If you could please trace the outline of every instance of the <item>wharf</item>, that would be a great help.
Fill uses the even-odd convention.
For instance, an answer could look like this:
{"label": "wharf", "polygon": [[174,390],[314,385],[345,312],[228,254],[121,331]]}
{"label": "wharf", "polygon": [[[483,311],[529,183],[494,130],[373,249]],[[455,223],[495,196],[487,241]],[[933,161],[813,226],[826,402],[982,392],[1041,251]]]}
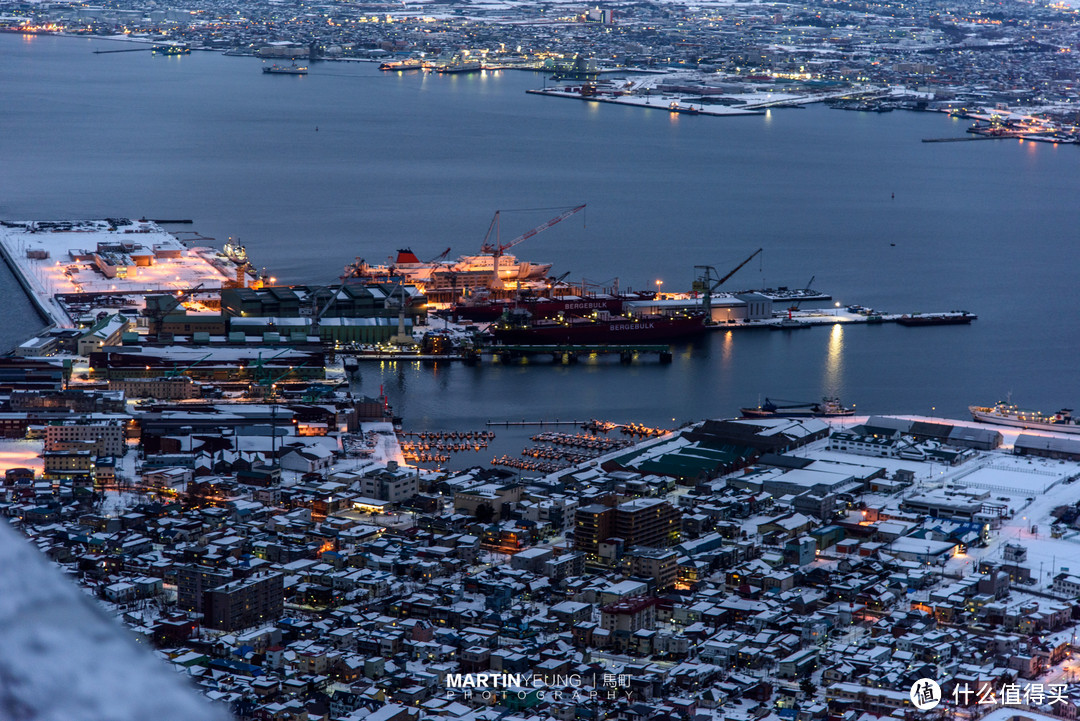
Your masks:
{"label": "wharf", "polygon": [[527,357],[550,356],[554,362],[575,363],[583,356],[600,355],[619,355],[621,362],[630,363],[637,354],[656,354],[662,363],[670,363],[672,359],[670,345],[618,345],[594,344],[590,345],[494,345],[482,347],[475,351],[441,354],[428,354],[406,350],[353,353],[339,350],[339,355],[352,357],[360,361],[416,361],[433,362],[462,361],[468,364],[477,364],[483,355],[488,355],[493,363],[508,363]]}
{"label": "wharf", "polygon": [[[181,292],[200,286],[206,291],[216,290],[226,286],[236,276],[236,265],[212,248],[187,246],[152,221],[117,219],[95,220],[25,221],[0,221],[0,252],[40,312],[59,328],[74,328],[74,317],[64,304],[82,298],[92,305],[97,297]],[[126,252],[119,252],[114,249],[121,242],[143,255],[153,253],[153,263],[143,265]]]}
{"label": "wharf", "polygon": [[933,143],[956,142],[999,139],[995,136],[977,135],[972,136],[937,138],[926,138],[921,141],[924,143]]}
{"label": "wharf", "polygon": [[351,353],[347,351],[338,351],[338,355],[351,357],[361,361],[459,361],[466,360],[467,356],[459,353],[449,354],[427,354],[403,350],[399,352],[395,351],[356,353]]}
{"label": "wharf", "polygon": [[[530,89],[525,92],[532,94],[581,100],[595,102],[654,109],[662,111],[698,115],[721,116],[732,116],[763,115],[765,110],[752,110],[720,105],[698,109],[688,105],[684,105],[676,101],[673,108],[670,100],[665,102],[662,98],[631,96],[607,97],[598,95],[584,96],[577,92],[548,89]],[[657,102],[653,103],[654,98]]]}
{"label": "wharf", "polygon": [[573,363],[577,362],[581,356],[618,354],[622,363],[631,363],[635,355],[646,354],[657,354],[660,362],[665,364],[673,361],[670,345],[617,345],[595,344],[593,345],[508,345],[486,346],[481,352],[493,354],[493,359],[503,363],[511,362],[519,358],[550,355],[554,362]]}
{"label": "wharf", "polygon": [[[889,323],[898,323],[901,319],[922,316],[948,316],[959,315],[960,311],[948,311],[913,313],[875,313],[869,314],[852,312],[845,309],[817,309],[819,310],[792,311],[790,315],[791,319],[800,322],[800,327],[813,326],[827,326],[857,324],[868,324],[873,325]],[[761,329],[784,329],[779,326],[788,319],[786,315],[763,320],[754,320],[743,322],[718,323],[706,327],[714,331]],[[950,325],[959,325],[963,323],[954,323]]]}
{"label": "wharf", "polygon": [[49,327],[57,327],[64,328],[73,327],[73,323],[55,297],[51,296],[46,288],[41,288],[40,278],[27,273],[28,268],[24,267],[13,255],[1,231],[0,233],[0,256],[9,268],[33,305],[38,314]]}

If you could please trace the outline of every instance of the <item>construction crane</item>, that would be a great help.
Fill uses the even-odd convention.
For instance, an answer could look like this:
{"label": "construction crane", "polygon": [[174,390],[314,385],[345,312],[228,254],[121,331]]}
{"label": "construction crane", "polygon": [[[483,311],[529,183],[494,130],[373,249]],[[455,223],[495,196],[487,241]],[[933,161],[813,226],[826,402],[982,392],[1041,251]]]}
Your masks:
{"label": "construction crane", "polygon": [[[586,208],[585,203],[564,211],[559,215],[504,244],[499,241],[500,216],[502,211],[496,211],[484,239],[480,253],[493,255],[493,271],[491,288],[495,289],[502,288],[502,282],[499,276],[499,269],[500,259],[507,250],[542,232]],[[491,239],[493,229],[495,233],[495,240]]]}
{"label": "construction crane", "polygon": [[706,322],[711,322],[711,301],[712,295],[718,288],[763,251],[760,247],[742,262],[721,278],[715,267],[706,265],[693,266],[696,270],[703,270],[701,277],[694,284],[695,289],[703,293],[702,307],[706,317]]}
{"label": "construction crane", "polygon": [[200,282],[197,286],[177,295],[165,294],[148,295],[144,297],[144,307],[141,312],[142,316],[150,319],[150,336],[157,341],[162,331],[163,321],[166,316],[173,312],[205,285]]}

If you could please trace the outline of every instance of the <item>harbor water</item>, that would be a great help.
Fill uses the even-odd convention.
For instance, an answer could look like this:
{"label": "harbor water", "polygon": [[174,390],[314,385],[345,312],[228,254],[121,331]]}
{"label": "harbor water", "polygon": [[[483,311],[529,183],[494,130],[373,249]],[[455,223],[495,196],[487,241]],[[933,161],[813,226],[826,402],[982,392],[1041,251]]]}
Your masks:
{"label": "harbor water", "polygon": [[[0,219],[119,217],[193,218],[191,229],[222,242],[237,235],[257,264],[287,282],[331,283],[356,256],[380,263],[402,246],[424,257],[476,253],[495,209],[541,208],[588,203],[588,210],[514,249],[522,260],[554,263],[553,273],[635,288],[687,289],[699,263],[727,271],[760,246],[766,251],[728,283],[728,287],[804,286],[808,280],[840,301],[892,312],[970,310],[980,316],[971,326],[908,328],[892,325],[813,328],[796,332],[721,332],[675,348],[674,363],[588,361],[574,365],[479,366],[375,363],[362,367],[362,391],[375,396],[382,385],[409,428],[481,428],[486,421],[597,417],[659,425],[734,413],[766,396],[807,401],[834,394],[861,411],[962,417],[969,402],[991,403],[1012,392],[1013,401],[1050,411],[1080,402],[1075,356],[1080,337],[1075,300],[1080,207],[1071,199],[1080,182],[1080,148],[1027,142],[921,143],[922,139],[964,135],[966,122],[928,113],[867,114],[818,108],[773,110],[761,117],[710,118],[528,95],[544,81],[540,74],[513,71],[453,76],[382,72],[369,63],[312,63],[308,76],[265,76],[258,60],[207,53],[165,58],[146,53],[91,54],[118,43],[86,39],[0,35],[5,110],[0,114]],[[7,269],[0,269],[0,295],[9,311],[0,327],[0,346],[10,347],[41,326]],[[555,214],[539,210],[502,215],[504,240]]]}

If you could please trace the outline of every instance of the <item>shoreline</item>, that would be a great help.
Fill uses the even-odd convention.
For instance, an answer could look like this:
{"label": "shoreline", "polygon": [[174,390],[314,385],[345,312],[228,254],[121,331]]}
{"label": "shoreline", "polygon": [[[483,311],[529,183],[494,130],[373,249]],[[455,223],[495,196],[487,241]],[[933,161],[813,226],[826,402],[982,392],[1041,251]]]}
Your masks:
{"label": "shoreline", "polygon": [[[0,242],[0,257],[11,272],[28,298],[44,325],[36,331],[35,336],[59,325],[56,318],[51,315],[24,275],[20,264],[11,257],[5,243]],[[8,351],[14,350],[17,345]]]}

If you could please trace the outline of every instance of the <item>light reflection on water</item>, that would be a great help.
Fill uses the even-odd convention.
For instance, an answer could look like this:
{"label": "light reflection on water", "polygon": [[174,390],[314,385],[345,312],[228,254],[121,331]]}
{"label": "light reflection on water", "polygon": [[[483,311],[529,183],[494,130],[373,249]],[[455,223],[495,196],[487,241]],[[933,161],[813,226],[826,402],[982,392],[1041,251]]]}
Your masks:
{"label": "light reflection on water", "polygon": [[827,396],[838,396],[843,386],[844,358],[844,328],[842,323],[837,323],[832,326],[828,341],[824,376],[822,385]]}

